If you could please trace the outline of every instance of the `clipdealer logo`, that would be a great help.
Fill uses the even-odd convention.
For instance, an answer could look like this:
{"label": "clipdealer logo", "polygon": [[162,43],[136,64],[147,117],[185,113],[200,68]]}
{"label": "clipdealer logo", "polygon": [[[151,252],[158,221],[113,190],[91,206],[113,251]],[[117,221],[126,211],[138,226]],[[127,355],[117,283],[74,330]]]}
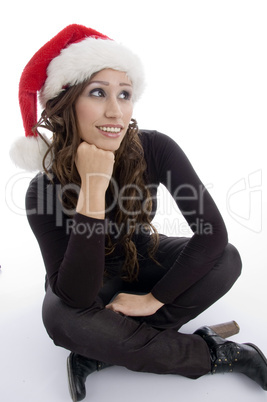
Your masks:
{"label": "clipdealer logo", "polygon": [[[261,233],[263,228],[263,189],[262,185],[263,181],[262,176],[264,175],[261,168],[236,181],[229,189],[226,194],[226,208],[228,213],[234,221],[245,228],[255,233]],[[18,215],[25,216],[25,206],[22,200],[21,193],[25,194],[29,182],[33,176],[23,171],[12,176],[6,184],[5,195],[7,205],[11,211]],[[175,193],[176,201],[180,199],[187,200],[198,200],[198,207],[200,214],[204,210],[203,199],[204,189],[196,189],[189,186],[180,186]],[[164,215],[171,215],[171,208],[168,204],[164,203]],[[200,220],[198,229],[202,232],[208,230]],[[180,191],[185,188],[190,192],[187,197],[180,195]],[[61,214],[57,218],[57,225],[62,225],[62,207]],[[41,214],[45,205],[38,204],[38,213]],[[163,201],[161,196],[165,197],[160,192],[159,197],[152,195],[158,199],[158,204]],[[123,193],[118,196],[122,204],[124,199]],[[172,228],[177,225],[177,222],[172,222]],[[42,184],[39,190],[42,193]],[[210,185],[204,188],[214,187]],[[195,212],[190,210],[189,214]],[[76,187],[74,190],[79,191]],[[48,212],[53,213],[50,210]]]}
{"label": "clipdealer logo", "polygon": [[262,231],[263,206],[262,197],[262,170],[260,169],[247,175],[248,176],[237,181],[231,186],[227,193],[227,197],[226,201],[228,214],[238,223],[252,232],[259,233]]}

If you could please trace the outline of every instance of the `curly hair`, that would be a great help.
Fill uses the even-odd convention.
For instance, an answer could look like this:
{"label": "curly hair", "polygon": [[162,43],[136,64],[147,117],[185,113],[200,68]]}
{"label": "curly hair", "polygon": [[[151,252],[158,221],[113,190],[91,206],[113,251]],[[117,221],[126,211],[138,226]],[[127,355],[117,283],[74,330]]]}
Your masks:
{"label": "curly hair", "polygon": [[[141,228],[147,233],[151,233],[151,245],[149,249],[149,256],[153,259],[158,246],[159,238],[157,231],[151,222],[152,202],[149,189],[146,185],[146,163],[136,121],[133,118],[119,149],[115,152],[115,161],[112,178],[106,196],[106,206],[109,198],[114,200],[115,194],[114,181],[119,188],[123,188],[124,202],[123,208],[117,203],[114,209],[115,222],[120,228],[121,237],[115,241],[108,235],[106,250],[106,255],[113,253],[118,244],[123,246],[125,257],[122,276],[124,280],[131,282],[138,279],[139,267],[136,245],[133,240],[133,236]],[[43,160],[43,168],[49,178],[51,170],[63,186],[73,184],[80,187],[81,183],[80,177],[75,164],[75,158],[78,146],[81,142],[78,130],[75,108],[76,101],[87,85],[88,81],[68,88],[55,98],[48,101],[40,119],[34,129],[47,144],[48,148]],[[61,201],[67,210],[75,209],[78,199],[78,194],[69,185]],[[44,136],[39,132],[38,128],[45,128],[53,133],[51,143],[47,142]],[[50,157],[52,161],[48,171],[46,160]],[[129,215],[131,223],[129,226]]]}

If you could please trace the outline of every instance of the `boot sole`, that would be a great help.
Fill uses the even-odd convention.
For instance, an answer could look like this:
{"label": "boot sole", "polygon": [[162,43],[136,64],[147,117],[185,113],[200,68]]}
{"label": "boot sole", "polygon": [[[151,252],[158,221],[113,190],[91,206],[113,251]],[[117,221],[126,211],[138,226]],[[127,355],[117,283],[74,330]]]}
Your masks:
{"label": "boot sole", "polygon": [[71,361],[71,357],[70,355],[67,359],[67,364],[68,382],[68,386],[71,398],[72,398],[73,402],[77,402],[77,397],[76,395],[74,382],[72,372]]}

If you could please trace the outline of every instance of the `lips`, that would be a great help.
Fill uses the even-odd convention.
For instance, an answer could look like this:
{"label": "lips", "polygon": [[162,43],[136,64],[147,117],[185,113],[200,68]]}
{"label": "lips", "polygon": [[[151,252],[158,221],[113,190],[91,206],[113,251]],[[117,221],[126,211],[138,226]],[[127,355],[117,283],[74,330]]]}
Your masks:
{"label": "lips", "polygon": [[97,127],[101,132],[104,135],[111,138],[115,138],[119,137],[121,132],[123,128],[122,126],[118,125],[102,125],[104,126],[99,126]]}

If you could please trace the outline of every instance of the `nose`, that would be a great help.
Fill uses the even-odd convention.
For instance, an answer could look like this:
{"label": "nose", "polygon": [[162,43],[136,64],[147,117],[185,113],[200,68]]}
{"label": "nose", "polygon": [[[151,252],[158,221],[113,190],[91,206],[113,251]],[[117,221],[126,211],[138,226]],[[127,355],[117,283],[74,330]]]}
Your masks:
{"label": "nose", "polygon": [[118,99],[115,97],[113,97],[108,100],[106,110],[106,117],[113,118],[121,118],[123,115]]}

